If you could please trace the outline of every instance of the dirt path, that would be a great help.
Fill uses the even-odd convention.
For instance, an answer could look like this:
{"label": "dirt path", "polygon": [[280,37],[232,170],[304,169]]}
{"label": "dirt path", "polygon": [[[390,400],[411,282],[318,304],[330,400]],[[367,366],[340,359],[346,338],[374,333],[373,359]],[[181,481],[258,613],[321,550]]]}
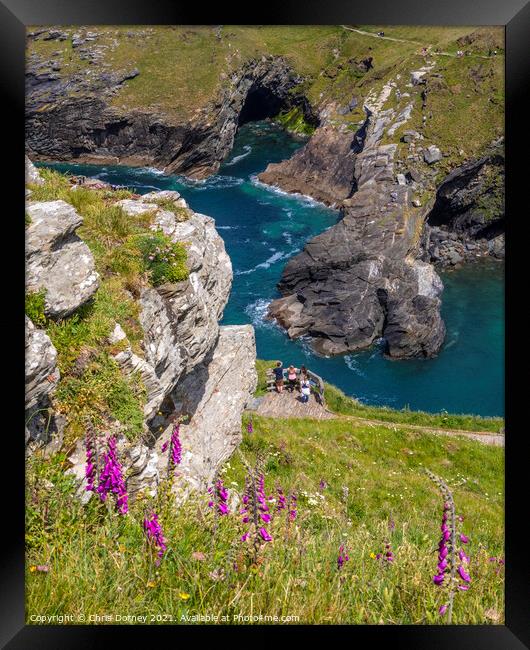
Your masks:
{"label": "dirt path", "polygon": [[466,437],[482,443],[497,446],[504,446],[505,435],[484,431],[471,431],[456,429],[443,429],[405,423],[397,423],[374,419],[369,419],[356,416],[351,416],[335,414],[328,410],[328,413],[333,414],[335,418],[348,420],[353,422],[357,422],[371,426],[381,426],[395,430],[399,428],[404,428],[437,435],[458,436]]}
{"label": "dirt path", "polygon": [[[425,45],[422,43],[417,41],[386,36],[380,36],[376,33],[366,31],[344,25],[340,25],[343,29],[364,35],[384,40],[412,44],[428,48],[433,47],[430,45]],[[457,58],[457,55],[449,52],[435,52],[429,49],[428,56],[445,56],[455,58]],[[471,54],[469,56],[476,58],[482,58],[486,59],[491,58],[485,55]]]}
{"label": "dirt path", "polygon": [[306,418],[322,420],[327,419],[339,419],[374,427],[379,426],[394,430],[405,429],[437,435],[466,437],[481,443],[497,446],[504,446],[504,435],[485,431],[469,431],[457,429],[444,429],[406,423],[390,422],[382,420],[364,418],[359,416],[338,414],[331,411],[317,402],[313,394],[306,405],[301,402],[297,393],[290,394],[286,389],[281,395],[275,392],[269,392],[260,398],[256,407],[252,409],[260,416],[275,418]]}

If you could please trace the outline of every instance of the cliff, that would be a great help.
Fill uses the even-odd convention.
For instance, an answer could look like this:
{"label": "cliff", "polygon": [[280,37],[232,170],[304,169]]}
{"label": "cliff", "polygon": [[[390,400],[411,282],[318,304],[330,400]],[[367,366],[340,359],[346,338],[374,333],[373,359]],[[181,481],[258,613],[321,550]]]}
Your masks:
{"label": "cliff", "polygon": [[341,209],[342,222],[307,243],[303,252],[288,262],[278,287],[283,297],[271,305],[270,314],[293,336],[309,335],[316,350],[329,355],[365,347],[384,336],[389,357],[434,357],[444,341],[444,325],[440,316],[442,284],[432,265],[453,267],[488,255],[504,257],[503,38],[501,29],[393,27],[381,39],[375,26],[361,28],[344,25],[320,27],[95,27],[29,30],[26,103],[27,151],[36,158],[157,166],[167,172],[202,178],[215,172],[231,148],[238,126],[250,120],[273,118],[311,138],[288,160],[269,165],[258,177],[289,192],[303,193]]}
{"label": "cliff", "polygon": [[181,435],[185,458],[193,459],[175,487],[180,493],[208,482],[240,441],[242,412],[256,385],[254,333],[252,327],[220,327],[218,323],[230,293],[233,269],[212,218],[192,212],[177,192],[152,192],[141,197],[100,184],[99,190],[84,186],[81,179],[68,180],[53,172],[43,172],[44,180],[27,159],[28,201],[26,208],[26,441],[29,453],[42,448],[47,454],[66,450],[72,472],[78,479],[83,494],[86,433],[93,430],[102,443],[109,432],[115,435],[126,465],[130,494],[146,488],[154,493],[165,468],[160,446],[172,429],[174,416],[187,416]]}

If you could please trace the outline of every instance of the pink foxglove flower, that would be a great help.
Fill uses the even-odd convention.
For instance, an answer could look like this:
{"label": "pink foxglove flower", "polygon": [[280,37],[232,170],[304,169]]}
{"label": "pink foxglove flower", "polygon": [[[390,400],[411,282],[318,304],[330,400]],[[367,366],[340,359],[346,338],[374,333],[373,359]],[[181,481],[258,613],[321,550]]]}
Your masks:
{"label": "pink foxglove flower", "polygon": [[107,497],[110,493],[114,494],[116,499],[116,508],[120,514],[127,514],[128,510],[128,496],[121,466],[117,457],[116,438],[112,436],[108,439],[107,446],[107,452],[103,454],[103,468],[100,474],[99,480],[99,484],[96,491],[100,496],[101,501],[106,501]]}
{"label": "pink foxglove flower", "polygon": [[159,565],[164,554],[167,548],[160,523],[157,514],[153,512],[150,518],[145,518],[143,522],[143,527],[148,540],[155,548],[157,551],[157,557],[156,564]]}

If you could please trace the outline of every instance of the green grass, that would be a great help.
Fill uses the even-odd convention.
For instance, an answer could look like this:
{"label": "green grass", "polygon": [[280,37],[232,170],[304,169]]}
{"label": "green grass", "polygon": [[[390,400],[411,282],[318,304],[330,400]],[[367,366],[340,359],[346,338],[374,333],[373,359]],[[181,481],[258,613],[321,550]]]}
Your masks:
{"label": "green grass", "polygon": [[179,222],[187,221],[191,215],[191,210],[184,207],[178,206],[174,200],[170,198],[156,198],[151,200],[153,202],[157,204],[161,209],[169,211],[173,213],[177,218]]}
{"label": "green grass", "polygon": [[[163,485],[156,500],[146,496],[132,504],[128,517],[121,517],[93,498],[85,508],[71,496],[73,487],[63,473],[68,463],[60,456],[47,460],[35,456],[27,466],[27,614],[86,616],[97,613],[134,612],[163,616],[171,612],[174,623],[186,622],[181,617],[214,614],[233,624],[233,615],[299,616],[298,623],[416,624],[443,623],[437,611],[447,595],[432,583],[437,561],[436,551],[443,500],[423,470],[427,467],[445,479],[452,488],[458,512],[465,518],[461,529],[471,538],[466,550],[470,558],[471,589],[456,594],[453,621],[458,624],[503,623],[503,568],[487,558],[503,556],[503,450],[460,439],[351,423],[346,421],[274,420],[253,416],[254,434],[245,433],[241,451],[250,464],[261,456],[266,468],[265,484],[268,495],[280,484],[287,495],[294,490],[298,496],[298,517],[289,526],[283,513],[266,526],[274,541],[260,546],[256,554],[239,539],[245,529],[237,512],[216,521],[206,495],[194,495],[182,508],[174,509]],[[144,541],[141,524],[145,512],[158,511],[168,549],[159,567],[154,565],[154,554]],[[229,492],[242,492],[246,470],[236,453],[220,472]],[[384,566],[374,558],[389,540],[395,557],[394,564]],[[339,545],[344,544],[350,559],[339,572],[336,564]],[[38,565],[48,565],[47,574],[35,569]],[[390,518],[396,523],[393,532],[389,528]]]}
{"label": "green grass", "polygon": [[282,112],[277,116],[276,121],[287,130],[299,135],[310,135],[315,131],[315,127],[312,126],[305,121],[303,112],[300,108],[295,106],[288,111]]}
{"label": "green grass", "polygon": [[[481,148],[491,141],[491,130],[503,129],[502,101],[503,87],[503,28],[485,27],[369,26],[363,29],[373,32],[380,30],[411,42],[396,42],[355,33],[336,26],[226,26],[219,31],[214,26],[109,26],[65,27],[68,32],[91,30],[99,33],[97,45],[106,46],[104,61],[116,71],[137,68],[141,74],[125,82],[112,101],[117,108],[161,111],[168,121],[180,122],[191,118],[199,108],[211,113],[213,97],[227,87],[232,74],[250,60],[270,55],[283,57],[304,80],[295,91],[306,96],[315,108],[334,103],[344,106],[356,95],[360,107],[350,114],[332,116],[337,122],[349,124],[363,119],[362,100],[371,89],[380,89],[385,82],[399,74],[407,76],[423,64],[422,45],[453,54],[462,47],[457,40],[471,34],[474,41],[463,48],[484,57],[494,43],[498,52],[497,58],[481,59],[476,56],[458,58],[435,55],[436,71],[446,76],[448,87],[461,83],[465,90],[460,98],[449,97],[443,88],[431,87],[429,97],[432,107],[438,111],[437,117],[429,126],[431,135],[441,139],[438,143],[443,145],[446,132],[450,147],[458,143],[458,135],[465,131],[472,139],[465,142],[470,152],[476,147]],[[68,41],[61,43],[33,40],[28,43],[28,54],[37,53],[45,60],[50,60],[53,51],[60,50],[60,55],[54,58],[63,64],[62,74],[67,78],[85,69],[87,65]],[[484,66],[485,80],[477,85],[469,76],[469,68]],[[368,57],[372,58],[372,68],[366,72],[360,64]],[[496,103],[488,102],[491,95]]]}
{"label": "green grass", "polygon": [[44,312],[45,306],[45,291],[43,290],[38,292],[26,292],[25,299],[25,313],[32,321],[36,327],[41,328],[45,326],[47,322],[47,318]]}

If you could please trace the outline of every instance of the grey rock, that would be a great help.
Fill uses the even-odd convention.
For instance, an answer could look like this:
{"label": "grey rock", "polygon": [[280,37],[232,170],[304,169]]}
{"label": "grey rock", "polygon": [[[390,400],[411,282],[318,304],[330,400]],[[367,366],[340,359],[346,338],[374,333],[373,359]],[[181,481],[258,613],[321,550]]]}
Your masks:
{"label": "grey rock", "polygon": [[[306,145],[298,150],[290,159],[277,163],[270,163],[264,171],[258,175],[259,180],[267,184],[281,187],[284,191],[312,196],[316,200],[332,205],[348,197],[352,191],[354,180],[353,176],[356,156],[356,134],[350,131],[343,133],[329,125],[324,124],[317,129]],[[326,174],[320,173],[323,168],[327,170]]]}
{"label": "grey rock", "polygon": [[[224,243],[215,228],[214,220],[204,215],[193,213],[187,221],[178,223],[173,212],[158,210],[152,228],[161,227],[174,242],[186,243],[188,258],[189,278],[179,283],[144,289],[140,296],[140,322],[144,331],[143,345],[146,358],[140,358],[128,347],[114,357],[125,373],[140,372],[148,394],[147,403],[144,410],[147,422],[151,422],[162,404],[182,376],[190,372],[197,364],[201,363],[216,343],[219,333],[219,321],[229,296],[233,276],[231,262],[225,250]],[[131,206],[125,205],[132,215],[136,212]],[[139,200],[139,205],[148,206]]]}
{"label": "grey rock", "polygon": [[57,352],[51,341],[45,332],[35,327],[30,319],[26,317],[25,326],[25,442],[29,453],[36,448],[45,445],[48,453],[58,450],[62,443],[62,428],[64,428],[64,418],[56,417],[51,408],[51,399],[60,379],[60,374],[57,364]]}
{"label": "grey rock", "polygon": [[77,229],[82,223],[82,218],[71,205],[61,200],[31,203],[27,205],[26,210],[32,222],[26,227],[26,290],[35,292],[45,290],[45,312],[50,318],[58,319],[66,317],[92,298],[98,287],[99,281],[92,254],[87,245],[75,234]]}
{"label": "grey rock", "polygon": [[30,319],[26,315],[25,320],[25,405],[26,411],[36,407],[46,399],[55,390],[60,378],[60,373],[57,367],[57,352],[46,332],[36,328]]}
{"label": "grey rock", "polygon": [[[229,458],[241,441],[241,414],[250,401],[257,384],[257,376],[255,368],[255,342],[253,326],[221,326],[217,343],[212,353],[177,385],[172,395],[177,413],[187,414],[191,416],[189,423],[180,425],[180,437],[182,445],[182,460],[174,489],[180,500],[192,490],[202,489],[211,483],[223,463]],[[171,438],[171,425],[157,440],[155,447],[159,460],[159,473],[164,474],[167,464],[167,453],[162,453],[162,446]]]}
{"label": "grey rock", "polygon": [[434,145],[432,145],[423,150],[423,158],[426,163],[432,164],[442,159],[442,154],[439,148]]}
{"label": "grey rock", "polygon": [[380,145],[380,140],[393,115],[391,111],[371,117],[368,125],[364,149],[355,156],[355,176],[357,191],[343,202],[342,219],[328,230],[307,242],[302,252],[288,261],[278,287],[283,297],[270,303],[268,315],[277,319],[291,337],[310,336],[313,349],[324,355],[339,354],[367,347],[382,336],[387,340],[387,353],[395,358],[435,356],[442,344],[445,330],[441,317],[439,293],[442,286],[434,270],[413,259],[421,254],[417,238],[425,217],[422,211],[410,211],[409,186],[395,184],[394,160],[397,144]]}
{"label": "grey rock", "polygon": [[[241,441],[241,414],[252,398],[257,382],[255,366],[255,344],[253,327],[246,325],[221,327],[218,339],[206,358],[200,363],[178,383],[172,395],[174,403],[173,412],[179,415],[186,414],[190,416],[188,423],[181,425],[182,461],[179,466],[174,485],[175,496],[180,504],[192,490],[205,487]],[[139,441],[129,442],[120,432],[119,423],[115,423],[115,430],[108,431],[116,436],[118,458],[127,474],[127,488],[130,498],[135,498],[139,491],[155,496],[160,482],[167,477],[168,451],[162,452],[163,445],[170,439],[173,425],[169,426],[162,434]],[[93,496],[86,492],[85,465],[86,454],[85,441],[80,439],[68,459],[71,467],[68,472],[77,479],[77,495],[84,503]],[[100,436],[96,444],[102,451],[106,443],[105,436]]]}
{"label": "grey rock", "polygon": [[44,181],[40,175],[37,169],[28,157],[29,156],[25,156],[25,180],[26,184],[33,184],[40,185],[44,184]]}

